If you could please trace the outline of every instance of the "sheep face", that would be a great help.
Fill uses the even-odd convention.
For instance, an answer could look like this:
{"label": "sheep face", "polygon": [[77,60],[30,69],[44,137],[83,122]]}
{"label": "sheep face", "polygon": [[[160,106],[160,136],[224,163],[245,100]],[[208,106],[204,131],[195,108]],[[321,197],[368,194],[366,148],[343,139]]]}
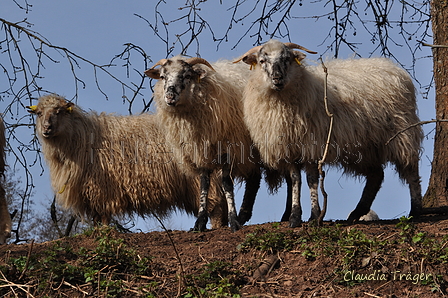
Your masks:
{"label": "sheep face", "polygon": [[241,59],[246,63],[255,67],[260,67],[264,79],[271,89],[278,91],[282,90],[290,84],[297,77],[292,70],[292,68],[300,67],[300,61],[304,59],[306,55],[300,52],[291,50],[291,48],[279,41],[272,40],[260,47],[258,51],[254,52],[250,51]]}
{"label": "sheep face", "polygon": [[50,96],[44,99],[46,100],[41,100],[37,106],[33,106],[29,107],[29,112],[37,115],[36,128],[38,135],[46,139],[54,138],[60,135],[67,130],[65,126],[67,125],[67,121],[64,121],[64,117],[71,113],[73,108],[74,104],[70,102]]}
{"label": "sheep face", "polygon": [[158,84],[163,84],[164,98],[166,105],[174,107],[175,106],[182,103],[182,98],[189,98],[189,94],[192,90],[191,86],[205,76],[205,70],[199,67],[197,67],[183,60],[179,59],[173,60],[169,59],[158,69],[151,69],[146,71],[145,74],[151,78],[161,80]]}

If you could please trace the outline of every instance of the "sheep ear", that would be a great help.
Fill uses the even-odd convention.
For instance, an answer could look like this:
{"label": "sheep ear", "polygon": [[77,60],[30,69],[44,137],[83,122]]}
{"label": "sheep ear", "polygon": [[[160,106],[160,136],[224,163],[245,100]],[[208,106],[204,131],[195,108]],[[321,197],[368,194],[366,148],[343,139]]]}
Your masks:
{"label": "sheep ear", "polygon": [[205,69],[200,67],[198,67],[193,70],[197,73],[198,77],[199,80],[204,78],[207,74],[208,70]]}
{"label": "sheep ear", "polygon": [[67,102],[66,106],[66,110],[70,113],[73,111],[74,103],[70,102]]}
{"label": "sheep ear", "polygon": [[298,63],[297,64],[301,65],[301,61],[306,57],[306,54],[303,53],[298,51],[293,51],[294,56],[294,60]]}
{"label": "sheep ear", "polygon": [[160,71],[159,69],[155,69],[151,68],[152,69],[149,69],[144,72],[146,76],[147,76],[153,79],[159,80],[160,78]]}
{"label": "sheep ear", "polygon": [[35,105],[31,105],[33,106],[26,106],[26,109],[27,107],[29,113],[35,114],[37,109],[37,106]]}
{"label": "sheep ear", "polygon": [[243,57],[242,60],[244,62],[247,64],[252,65],[250,66],[255,66],[257,63],[257,55],[254,53]]}

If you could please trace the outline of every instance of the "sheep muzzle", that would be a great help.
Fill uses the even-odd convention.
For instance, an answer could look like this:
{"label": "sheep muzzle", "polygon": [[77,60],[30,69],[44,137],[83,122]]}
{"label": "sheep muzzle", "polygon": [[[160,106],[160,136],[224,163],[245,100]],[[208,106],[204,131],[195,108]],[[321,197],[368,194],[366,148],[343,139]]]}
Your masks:
{"label": "sheep muzzle", "polygon": [[271,80],[273,86],[271,87],[275,90],[279,91],[283,89],[285,85],[285,81],[282,69],[283,68],[279,66],[278,63],[274,63],[274,65],[272,65],[272,69]]}
{"label": "sheep muzzle", "polygon": [[54,119],[56,115],[50,114],[46,114],[44,113],[41,118],[39,118],[37,125],[39,125],[39,130],[41,134],[44,138],[50,138],[56,135],[56,127]]}
{"label": "sheep muzzle", "polygon": [[53,136],[54,135],[54,131],[52,127],[50,126],[48,127],[44,125],[41,133],[44,138],[49,138]]}
{"label": "sheep muzzle", "polygon": [[170,90],[166,93],[165,97],[165,101],[168,106],[175,106],[177,104],[178,100],[178,95],[174,90]]}
{"label": "sheep muzzle", "polygon": [[284,87],[284,83],[282,78],[279,78],[276,77],[272,78],[272,83],[273,87],[271,87],[275,90],[279,91],[283,89]]}

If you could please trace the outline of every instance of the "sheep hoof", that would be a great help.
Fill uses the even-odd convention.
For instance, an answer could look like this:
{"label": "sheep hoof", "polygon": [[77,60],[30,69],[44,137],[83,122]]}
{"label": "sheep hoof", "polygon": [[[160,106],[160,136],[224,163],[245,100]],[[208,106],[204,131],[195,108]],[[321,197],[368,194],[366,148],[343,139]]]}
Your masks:
{"label": "sheep hoof", "polygon": [[245,211],[240,211],[239,215],[237,220],[238,222],[241,226],[245,224],[245,223],[249,221],[252,216],[252,213],[244,210]]}
{"label": "sheep hoof", "polygon": [[288,212],[284,211],[286,212],[282,215],[281,220],[281,222],[285,222],[289,221],[290,213],[291,212]]}
{"label": "sheep hoof", "polygon": [[413,216],[411,217],[414,218],[419,218],[421,214],[421,209],[415,208],[413,209],[412,207],[409,214],[409,217]]}
{"label": "sheep hoof", "polygon": [[296,206],[292,208],[291,213],[289,219],[289,225],[292,229],[293,228],[301,226],[302,220],[302,212],[300,206]]}
{"label": "sheep hoof", "polygon": [[321,211],[322,210],[315,210],[317,211],[312,211],[311,215],[309,219],[309,221],[317,220],[315,221],[317,221],[320,215]]}
{"label": "sheep hoof", "polygon": [[208,216],[205,214],[199,216],[198,217],[193,228],[189,231],[204,232],[206,229],[206,225],[208,220]]}
{"label": "sheep hoof", "polygon": [[297,219],[293,217],[290,217],[289,222],[289,226],[292,228],[300,227],[302,222],[302,220],[301,219]]}
{"label": "sheep hoof", "polygon": [[230,227],[232,232],[236,232],[236,231],[241,229],[242,225],[240,224],[236,218],[235,219],[231,219],[230,222]]}
{"label": "sheep hoof", "polygon": [[359,221],[359,218],[363,215],[359,216],[357,215],[355,211],[352,211],[347,219],[347,222],[351,224],[356,223],[354,222]]}

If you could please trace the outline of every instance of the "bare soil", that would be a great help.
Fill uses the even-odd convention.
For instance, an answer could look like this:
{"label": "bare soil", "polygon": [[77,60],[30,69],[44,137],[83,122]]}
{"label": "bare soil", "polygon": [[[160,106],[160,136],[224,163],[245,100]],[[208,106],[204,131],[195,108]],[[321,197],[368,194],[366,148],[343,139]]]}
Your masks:
{"label": "bare soil", "polygon": [[[105,234],[95,232],[43,243],[0,246],[0,297],[446,297],[448,289],[448,217],[426,217],[418,221],[400,225],[400,220],[382,221],[349,225],[345,223],[325,222],[323,229],[304,224],[301,228],[290,229],[285,222],[246,226],[241,230],[233,233],[227,228],[200,233],[183,231],[139,233],[120,233],[112,229]],[[100,266],[90,278],[85,274],[78,278],[73,277],[77,272],[67,272],[58,277],[56,266],[70,264],[79,269],[100,259],[99,241],[120,240],[109,245],[117,254]],[[143,272],[121,270],[120,260],[123,252],[136,255],[138,259],[149,258],[147,267]],[[48,267],[39,267],[46,262],[50,262],[49,254],[60,265]],[[105,279],[116,283],[102,284]],[[339,232],[327,237],[335,231]]]}

